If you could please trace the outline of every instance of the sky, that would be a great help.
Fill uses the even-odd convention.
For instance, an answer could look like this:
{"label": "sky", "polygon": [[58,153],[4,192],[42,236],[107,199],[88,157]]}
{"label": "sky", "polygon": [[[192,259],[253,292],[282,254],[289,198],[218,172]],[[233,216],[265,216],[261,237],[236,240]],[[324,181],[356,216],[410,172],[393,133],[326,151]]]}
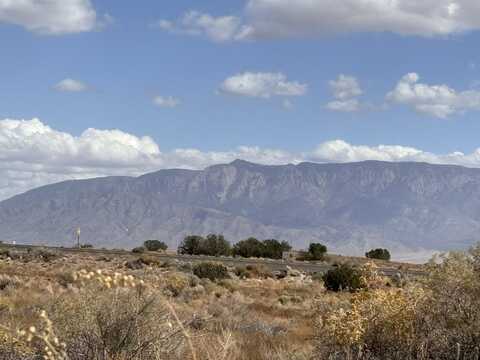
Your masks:
{"label": "sky", "polygon": [[476,0],[225,0],[125,1],[105,0],[0,0],[0,200],[39,186],[59,181],[111,175],[136,175],[165,168],[201,168],[239,158],[263,164],[282,164],[303,162],[344,162],[368,160],[415,161],[480,167],[480,47],[480,2]]}

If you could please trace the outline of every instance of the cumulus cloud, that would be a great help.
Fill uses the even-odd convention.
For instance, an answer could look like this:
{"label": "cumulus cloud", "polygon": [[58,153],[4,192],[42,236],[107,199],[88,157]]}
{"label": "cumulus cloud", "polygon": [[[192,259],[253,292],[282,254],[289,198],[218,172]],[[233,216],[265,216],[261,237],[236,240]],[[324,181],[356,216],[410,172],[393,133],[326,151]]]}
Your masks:
{"label": "cumulus cloud", "polygon": [[326,106],[326,108],[332,111],[351,112],[355,112],[361,110],[363,106],[357,98],[364,93],[358,81],[355,77],[342,74],[340,74],[336,80],[329,81],[329,85],[335,100],[330,102]]}
{"label": "cumulus cloud", "polygon": [[140,138],[118,130],[99,130],[91,128],[84,131],[80,136],[76,137],[68,133],[58,131],[51,128],[36,118],[28,121],[7,119],[0,121],[0,161],[36,163],[46,166],[52,166],[70,164],[75,164],[79,166],[90,166],[94,167],[101,166],[109,167],[122,166],[138,162],[142,164],[150,163],[150,160],[160,154],[157,144],[148,136]]}
{"label": "cumulus cloud", "polygon": [[420,113],[443,119],[455,114],[465,112],[471,110],[480,110],[480,91],[473,90],[461,91],[457,91],[451,88],[447,85],[431,85],[419,83],[420,78],[418,74],[414,73],[409,73],[403,77],[392,91],[387,94],[387,100],[395,103],[409,106]]}
{"label": "cumulus cloud", "polygon": [[370,146],[358,146],[352,145],[342,140],[333,140],[321,144],[309,155],[312,160],[323,162],[353,162],[369,160],[388,161],[426,161],[422,156],[423,152],[412,147],[379,145],[374,147]]}
{"label": "cumulus cloud", "polygon": [[228,163],[236,159],[242,159],[256,163],[276,165],[306,161],[321,162],[351,162],[369,160],[392,161],[419,161],[437,164],[454,164],[480,168],[480,148],[469,154],[458,152],[440,155],[405,146],[380,145],[376,146],[354,145],[342,140],[336,140],[324,142],[310,152],[296,153],[280,149],[266,149],[254,146],[241,146],[231,150],[206,152],[196,149],[174,149],[163,153],[159,146],[151,137],[145,136],[141,137],[118,130],[110,130],[88,129],[78,136],[53,129],[38,119],[25,120],[0,119],[0,200],[42,185],[72,179],[82,179],[102,176],[119,175],[137,176],[149,172],[167,168],[202,169],[213,164]]}
{"label": "cumulus cloud", "polygon": [[177,20],[173,21],[162,19],[153,24],[152,26],[171,33],[205,37],[215,42],[225,42],[244,39],[248,34],[248,28],[242,24],[241,18],[234,16],[225,16],[215,17],[209,14],[196,11],[189,11]]}
{"label": "cumulus cloud", "polygon": [[90,0],[50,0],[46,1],[32,0],[0,0],[0,22],[17,25],[21,26],[30,31],[41,34],[52,35],[58,35],[85,32],[94,30],[111,21],[111,17],[106,15],[104,19],[99,20],[96,12]]}
{"label": "cumulus cloud", "polygon": [[295,0],[248,0],[242,16],[224,16],[218,17],[194,11],[189,12],[176,21],[161,19],[155,25],[169,32],[193,35],[202,35],[214,41],[220,42],[242,40],[324,36],[335,34],[363,32],[388,32],[402,35],[427,37],[446,36],[480,29],[480,6],[477,0],[365,0]]}
{"label": "cumulus cloud", "polygon": [[80,81],[69,78],[67,78],[57,83],[54,87],[57,91],[66,92],[82,92],[87,90],[88,89],[87,85]]}
{"label": "cumulus cloud", "polygon": [[371,160],[394,162],[425,162],[435,164],[460,165],[475,168],[480,168],[480,148],[475,149],[472,153],[466,154],[462,152],[454,152],[446,154],[437,154],[417,149],[412,147],[396,145],[382,145],[376,146],[354,145],[348,143],[342,140],[333,140],[321,144],[311,153],[306,156],[311,160],[318,162],[353,162]]}
{"label": "cumulus cloud", "polygon": [[181,100],[175,97],[169,96],[166,97],[162,96],[155,96],[153,99],[153,103],[157,106],[167,108],[174,108],[180,105],[181,105]]}
{"label": "cumulus cloud", "polygon": [[169,152],[161,152],[154,140],[147,136],[140,137],[117,130],[88,129],[78,136],[56,130],[37,119],[23,120],[6,119],[0,121],[0,200],[42,185],[70,179],[81,179],[101,176],[118,175],[130,175],[134,176],[164,168],[183,168],[196,169],[219,163],[229,162],[238,158],[268,164],[278,164],[299,161],[295,156],[286,151],[245,146],[225,152],[205,152],[195,149],[176,149]]}
{"label": "cumulus cloud", "polygon": [[412,35],[425,37],[442,36],[480,29],[480,6],[477,0],[399,0],[395,1],[387,0],[297,0],[293,3],[289,0],[249,0],[246,9],[247,25],[250,29],[247,37],[254,38],[277,38],[326,35],[341,33],[360,32],[389,32],[404,35]]}
{"label": "cumulus cloud", "polygon": [[220,91],[230,94],[244,96],[262,98],[269,98],[273,96],[300,96],[305,95],[308,89],[308,85],[293,81],[289,81],[285,75],[281,73],[261,73],[245,72],[228,78],[221,84]]}

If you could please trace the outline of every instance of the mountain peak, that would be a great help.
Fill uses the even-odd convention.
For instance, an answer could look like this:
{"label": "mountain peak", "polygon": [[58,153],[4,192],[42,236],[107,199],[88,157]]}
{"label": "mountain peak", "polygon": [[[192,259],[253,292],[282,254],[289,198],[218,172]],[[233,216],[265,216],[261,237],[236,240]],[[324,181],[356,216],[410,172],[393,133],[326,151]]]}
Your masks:
{"label": "mountain peak", "polygon": [[257,166],[259,165],[242,159],[237,159],[233,161],[228,165],[239,167],[244,166]]}

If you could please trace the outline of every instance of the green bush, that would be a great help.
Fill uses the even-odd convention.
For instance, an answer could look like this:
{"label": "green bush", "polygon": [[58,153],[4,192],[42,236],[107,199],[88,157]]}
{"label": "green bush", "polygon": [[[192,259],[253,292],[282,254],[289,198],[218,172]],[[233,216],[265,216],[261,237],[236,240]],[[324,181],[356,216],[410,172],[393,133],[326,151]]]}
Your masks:
{"label": "green bush", "polygon": [[254,257],[263,257],[264,251],[264,247],[263,243],[255,238],[252,237],[245,240],[240,241],[234,245],[233,250],[233,255],[247,258]]}
{"label": "green bush", "polygon": [[281,259],[284,251],[291,251],[291,246],[285,241],[279,242],[278,240],[272,239],[260,241],[255,238],[248,238],[250,239],[243,240],[234,245],[233,250],[233,255],[248,258],[254,257],[261,258]]}
{"label": "green bush", "polygon": [[229,256],[231,255],[249,258],[253,257],[262,258],[281,259],[284,252],[292,249],[288,242],[271,239],[260,241],[254,238],[243,240],[234,245],[233,249],[228,241],[222,235],[210,234],[205,238],[201,236],[194,235],[185,237],[178,249],[178,254],[195,255],[220,256]]}
{"label": "green bush", "polygon": [[365,254],[366,257],[372,259],[384,260],[389,261],[391,258],[390,252],[386,249],[379,248],[372,250],[371,250]]}
{"label": "green bush", "polygon": [[311,260],[324,260],[325,255],[327,252],[327,248],[325,245],[318,243],[311,243],[308,250],[308,254]]}
{"label": "green bush", "polygon": [[80,248],[83,249],[89,249],[93,248],[93,245],[91,244],[84,244],[80,245]]}
{"label": "green bush", "polygon": [[201,236],[194,235],[185,237],[184,239],[178,248],[178,253],[188,255],[196,255],[219,256],[231,256],[231,246],[229,242],[225,239],[223,235],[210,234],[205,238]]}
{"label": "green bush", "polygon": [[200,278],[206,278],[212,281],[226,279],[230,278],[227,267],[222,264],[218,263],[210,262],[205,262],[194,265],[193,270],[194,275]]}
{"label": "green bush", "polygon": [[214,256],[231,256],[231,246],[229,242],[225,239],[223,235],[210,234],[204,239],[201,247],[202,253],[203,255]]}
{"label": "green bush", "polygon": [[362,288],[363,284],[360,272],[348,265],[343,264],[328,271],[323,277],[324,284],[327,290],[338,292],[344,290],[352,291],[353,292]]}
{"label": "green bush", "polygon": [[162,250],[164,251],[168,249],[168,247],[165,243],[158,240],[148,240],[144,242],[143,247],[147,249],[149,251],[157,251]]}
{"label": "green bush", "polygon": [[203,241],[204,243],[204,238],[200,236],[194,235],[190,235],[192,236],[186,236],[178,248],[178,253],[184,255],[200,255],[201,253],[201,249]]}
{"label": "green bush", "polygon": [[274,239],[268,239],[270,240],[265,240],[263,241],[264,251],[263,257],[265,258],[276,259],[282,259],[283,253],[283,252],[288,251],[292,249],[288,242],[284,241],[280,242]]}

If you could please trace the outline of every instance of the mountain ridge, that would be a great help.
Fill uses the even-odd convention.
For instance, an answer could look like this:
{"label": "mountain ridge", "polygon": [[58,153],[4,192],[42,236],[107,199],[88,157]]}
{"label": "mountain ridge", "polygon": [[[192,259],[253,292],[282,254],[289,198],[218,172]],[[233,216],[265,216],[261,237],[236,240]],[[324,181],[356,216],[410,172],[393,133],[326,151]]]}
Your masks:
{"label": "mountain ridge", "polygon": [[480,229],[480,170],[454,165],[435,165],[426,163],[367,161],[354,163],[332,164],[303,163],[282,165],[261,165],[242,160],[236,160],[228,164],[213,165],[202,170],[166,169],[136,177],[123,176],[66,181],[41,187],[0,202],[0,233],[3,240],[37,244],[68,245],[73,243],[73,230],[79,225],[82,230],[82,240],[98,246],[115,247],[133,247],[149,238],[158,238],[174,246],[187,234],[223,233],[229,240],[236,241],[249,236],[289,240],[295,247],[302,248],[312,241],[319,241],[327,244],[332,250],[351,255],[358,255],[374,246],[385,246],[400,254],[460,248],[473,244]]}

